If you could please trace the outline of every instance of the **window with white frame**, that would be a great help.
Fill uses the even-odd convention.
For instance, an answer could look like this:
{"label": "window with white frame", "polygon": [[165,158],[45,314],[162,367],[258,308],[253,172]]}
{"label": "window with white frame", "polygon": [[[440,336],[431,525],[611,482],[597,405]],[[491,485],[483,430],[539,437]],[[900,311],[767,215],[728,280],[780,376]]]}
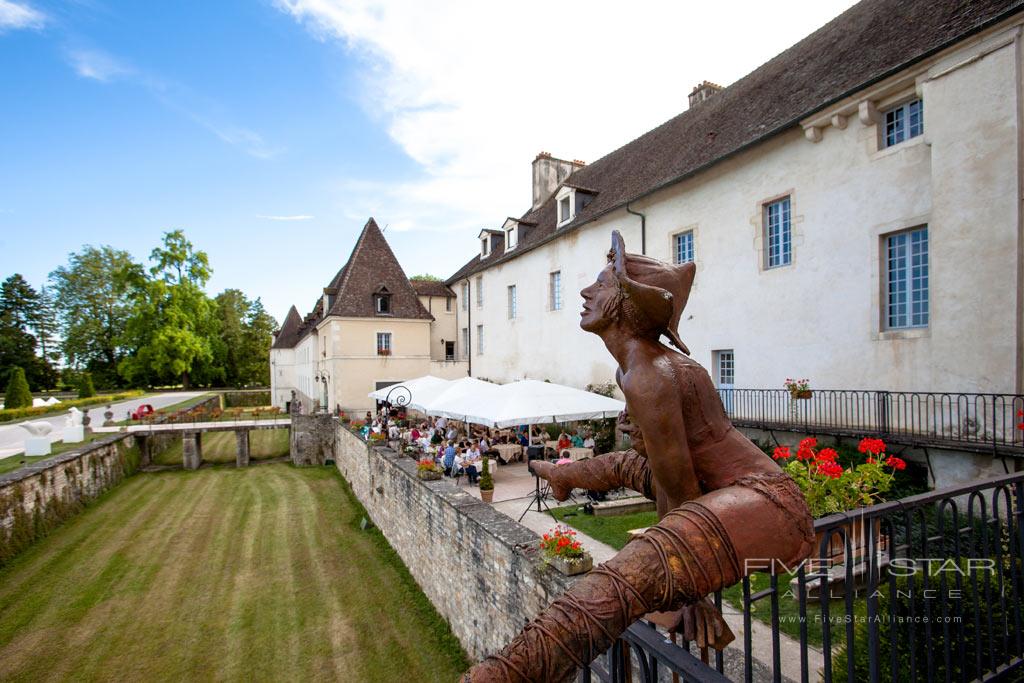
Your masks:
{"label": "window with white frame", "polygon": [[392,333],[388,332],[378,332],[376,336],[377,340],[377,355],[382,356],[387,356],[391,355],[392,349]]}
{"label": "window with white frame", "polygon": [[507,311],[509,319],[515,319],[517,316],[517,294],[516,285],[509,285],[507,289]]}
{"label": "window with white frame", "polygon": [[884,129],[884,147],[890,147],[922,134],[924,129],[923,106],[922,100],[916,99],[883,111]]}
{"label": "window with white frame", "polygon": [[477,329],[477,355],[483,355],[484,351],[484,336],[483,332],[484,328],[483,325],[478,325],[476,329]]}
{"label": "window with white frame", "polygon": [[478,276],[476,279],[476,290],[477,294],[476,298],[477,306],[481,307],[483,306],[484,298],[482,282],[483,280],[482,276]]}
{"label": "window with white frame", "polygon": [[714,350],[715,367],[717,383],[720,388],[732,388],[735,383],[735,361],[734,352],[732,349]]}
{"label": "window with white frame", "polygon": [[453,297],[447,296],[445,298],[445,302],[446,312],[452,312],[453,307],[452,298]]}
{"label": "window with white frame", "polygon": [[514,249],[518,243],[518,230],[517,226],[512,226],[505,231],[505,247],[506,251]]}
{"label": "window with white frame", "polygon": [[468,281],[463,283],[461,288],[462,292],[462,307],[463,311],[469,311],[470,290],[470,286]]}
{"label": "window with white frame", "polygon": [[481,257],[486,258],[490,253],[490,236],[488,235],[481,239]]}
{"label": "window with white frame", "polygon": [[764,205],[764,240],[766,245],[765,262],[766,269],[789,265],[792,261],[791,210],[791,202],[789,196],[783,198]]}
{"label": "window with white frame", "polygon": [[468,358],[469,354],[470,343],[469,328],[462,328],[461,332],[462,358]]}
{"label": "window with white frame", "polygon": [[673,258],[675,263],[680,264],[694,261],[694,235],[692,230],[673,235]]}
{"label": "window with white frame", "polygon": [[561,310],[562,306],[561,281],[561,275],[560,271],[556,271],[549,274],[549,309],[553,311]]}
{"label": "window with white frame", "polygon": [[571,193],[558,199],[558,224],[561,225],[568,222],[572,219],[572,196]]}
{"label": "window with white frame", "polygon": [[928,233],[927,226],[889,235],[883,237],[886,262],[886,275],[885,320],[887,329],[899,329],[925,327],[929,324],[929,278]]}

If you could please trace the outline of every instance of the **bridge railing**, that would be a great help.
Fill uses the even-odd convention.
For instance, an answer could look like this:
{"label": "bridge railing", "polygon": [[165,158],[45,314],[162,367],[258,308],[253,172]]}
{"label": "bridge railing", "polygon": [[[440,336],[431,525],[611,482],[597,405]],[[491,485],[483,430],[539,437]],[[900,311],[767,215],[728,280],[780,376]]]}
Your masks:
{"label": "bridge railing", "polygon": [[733,388],[718,390],[727,413],[735,425],[768,429],[791,430],[823,434],[859,436],[870,435],[899,443],[945,445],[1024,454],[1024,431],[1016,428],[1024,419],[1020,414],[1024,409],[1024,395],[940,392],[908,392],[873,390],[815,389],[805,398],[794,398],[786,389],[753,389]]}

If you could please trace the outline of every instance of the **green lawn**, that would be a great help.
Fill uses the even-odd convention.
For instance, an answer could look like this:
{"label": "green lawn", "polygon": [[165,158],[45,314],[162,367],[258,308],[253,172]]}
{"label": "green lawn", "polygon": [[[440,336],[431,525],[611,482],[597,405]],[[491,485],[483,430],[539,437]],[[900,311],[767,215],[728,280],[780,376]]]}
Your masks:
{"label": "green lawn", "polygon": [[[658,520],[656,512],[645,512],[606,517],[584,514],[579,506],[566,506],[552,509],[552,514],[558,520],[616,549],[621,549],[627,542],[629,529],[644,528],[656,524]],[[796,599],[786,594],[792,574],[779,575],[778,582],[780,593],[779,601],[780,631],[799,639],[799,606]],[[821,622],[815,621],[815,615],[821,613],[817,600],[808,600],[808,641],[820,647],[822,640]],[[743,596],[742,583],[723,589],[723,599],[737,609],[743,610]],[[766,598],[755,603],[751,613],[753,617],[767,624],[771,624],[770,601]],[[768,588],[770,579],[769,574],[752,574],[751,579],[751,593]],[[845,640],[845,633],[842,628],[832,628],[832,643],[837,644]]]}
{"label": "green lawn", "polygon": [[454,681],[468,662],[445,625],[377,530],[359,531],[363,512],[334,468],[296,468],[282,463],[254,468],[153,473],[134,476],[0,570],[0,675],[4,681],[161,681],[165,680],[360,681]]}
{"label": "green lawn", "polygon": [[[262,429],[250,431],[250,458],[254,460],[278,457],[289,454],[289,430],[285,428],[268,430]],[[236,458],[236,437],[233,431],[206,432],[202,436],[202,453],[204,462],[223,463],[234,463]],[[154,464],[163,465],[182,465],[182,443],[180,438],[175,438],[171,446],[153,457]]]}

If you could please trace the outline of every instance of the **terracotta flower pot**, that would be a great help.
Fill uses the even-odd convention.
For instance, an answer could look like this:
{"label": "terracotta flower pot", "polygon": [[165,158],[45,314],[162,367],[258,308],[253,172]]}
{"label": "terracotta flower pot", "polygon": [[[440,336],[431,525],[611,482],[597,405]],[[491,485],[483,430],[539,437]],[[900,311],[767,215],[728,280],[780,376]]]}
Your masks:
{"label": "terracotta flower pot", "polygon": [[585,553],[579,560],[571,562],[564,558],[560,557],[549,558],[547,562],[564,575],[571,576],[589,572],[593,567],[593,558],[589,553]]}
{"label": "terracotta flower pot", "polygon": [[480,489],[480,494],[482,502],[491,503],[493,502],[494,489]]}

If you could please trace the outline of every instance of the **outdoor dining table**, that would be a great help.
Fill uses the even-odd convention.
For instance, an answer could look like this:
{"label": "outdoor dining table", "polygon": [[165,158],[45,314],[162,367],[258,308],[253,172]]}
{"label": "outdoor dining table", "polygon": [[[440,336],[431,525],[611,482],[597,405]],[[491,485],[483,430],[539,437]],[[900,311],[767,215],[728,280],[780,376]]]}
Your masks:
{"label": "outdoor dining table", "polygon": [[564,458],[568,458],[574,461],[591,458],[594,456],[593,448],[573,447],[564,449],[560,453],[560,457]]}
{"label": "outdoor dining table", "polygon": [[523,450],[521,445],[515,444],[496,444],[492,446],[493,450],[497,451],[502,462],[507,463],[512,461],[521,459]]}

